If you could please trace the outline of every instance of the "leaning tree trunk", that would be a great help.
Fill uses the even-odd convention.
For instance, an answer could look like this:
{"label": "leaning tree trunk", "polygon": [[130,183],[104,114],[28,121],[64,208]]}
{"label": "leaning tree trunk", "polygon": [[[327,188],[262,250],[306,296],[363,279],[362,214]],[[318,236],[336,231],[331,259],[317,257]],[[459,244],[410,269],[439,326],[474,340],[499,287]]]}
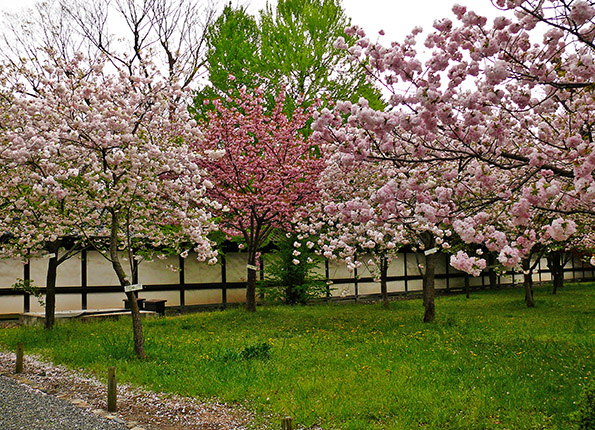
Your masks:
{"label": "leaning tree trunk", "polygon": [[47,249],[50,253],[50,257],[48,263],[48,267],[46,277],[45,313],[45,329],[52,329],[54,325],[55,321],[56,295],[56,284],[58,261],[58,254],[60,247],[60,241],[55,241],[47,245]]}
{"label": "leaning tree trunk", "polygon": [[563,287],[564,279],[564,269],[562,261],[563,259],[563,255],[562,251],[552,251],[547,258],[547,264],[552,276],[553,288],[552,294],[556,294],[558,288]]}
{"label": "leaning tree trunk", "polygon": [[384,308],[389,308],[389,301],[387,285],[388,260],[387,257],[383,256],[380,263],[380,279],[381,293],[382,301]]}
{"label": "leaning tree trunk", "polygon": [[523,282],[525,293],[525,300],[527,307],[533,307],[535,306],[533,294],[533,284],[531,262],[530,257],[522,260],[522,266],[524,273],[524,282]]}
{"label": "leaning tree trunk", "polygon": [[[435,287],[434,283],[435,277],[435,273],[436,253],[426,254],[425,269],[423,276],[423,304],[425,309],[424,318],[424,322],[433,322],[435,319],[435,305],[434,301],[435,297]],[[426,252],[431,250],[435,245],[434,237],[430,233],[426,233],[424,244],[425,246]]]}
{"label": "leaning tree trunk", "polygon": [[256,290],[257,272],[255,268],[256,266],[256,251],[250,248],[249,247],[248,254],[247,281],[246,296],[246,310],[250,312],[256,312]]}
{"label": "leaning tree trunk", "polygon": [[[133,331],[134,352],[138,359],[146,359],[144,347],[144,342],[142,324],[137,298],[134,292],[127,292],[126,295],[131,307],[131,311]],[[112,266],[118,278],[122,288],[129,284],[128,278],[120,262],[117,250],[118,250],[118,240],[117,235],[119,228],[119,220],[116,213],[112,211],[112,221],[110,241],[110,257],[112,264]]]}

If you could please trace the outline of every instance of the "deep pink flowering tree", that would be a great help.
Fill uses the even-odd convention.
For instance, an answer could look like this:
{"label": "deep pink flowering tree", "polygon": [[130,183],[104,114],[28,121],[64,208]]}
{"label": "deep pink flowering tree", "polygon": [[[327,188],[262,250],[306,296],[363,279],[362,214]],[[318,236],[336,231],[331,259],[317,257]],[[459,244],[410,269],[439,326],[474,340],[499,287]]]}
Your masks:
{"label": "deep pink flowering tree", "polygon": [[[197,164],[199,156],[188,149],[188,144],[199,139],[200,133],[184,106],[170,102],[189,95],[159,76],[148,64],[144,65],[142,74],[107,73],[101,64],[91,66],[82,56],[77,56],[72,62],[58,62],[58,66],[47,66],[48,75],[41,78],[39,87],[33,96],[17,87],[10,114],[21,127],[4,131],[4,137],[10,144],[10,152],[6,154],[14,162],[29,169],[29,174],[37,184],[30,192],[61,202],[68,210],[55,218],[44,221],[60,228],[65,225],[97,249],[110,261],[122,287],[130,284],[135,261],[151,250],[167,247],[175,248],[187,241],[194,244],[200,260],[211,260],[215,255],[207,236],[213,225],[205,196],[206,182]],[[139,308],[134,293],[127,293],[132,309],[135,354],[141,358],[145,356]],[[126,255],[131,267],[127,274],[123,264],[122,253]],[[18,74],[30,73],[25,67],[12,72]]]}
{"label": "deep pink flowering tree", "polygon": [[324,163],[318,149],[303,131],[311,115],[311,111],[298,108],[289,116],[283,110],[285,99],[284,93],[280,93],[272,110],[267,111],[265,99],[261,90],[249,91],[241,89],[239,98],[231,103],[213,100],[214,110],[209,113],[203,138],[194,146],[198,154],[217,152],[225,153],[214,161],[201,160],[198,165],[208,171],[208,179],[212,184],[207,193],[212,200],[220,204],[221,208],[213,213],[217,216],[219,227],[229,237],[239,237],[248,251],[246,305],[248,311],[256,310],[256,284],[257,254],[275,228],[287,228],[296,209],[317,199],[316,181]]}

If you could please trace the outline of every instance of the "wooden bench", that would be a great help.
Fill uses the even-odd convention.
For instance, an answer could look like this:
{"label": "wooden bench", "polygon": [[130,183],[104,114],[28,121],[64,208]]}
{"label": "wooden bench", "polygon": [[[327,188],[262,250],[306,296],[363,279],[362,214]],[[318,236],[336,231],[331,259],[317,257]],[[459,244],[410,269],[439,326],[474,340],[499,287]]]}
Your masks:
{"label": "wooden bench", "polygon": [[[143,298],[137,298],[137,302],[139,307],[139,310],[143,310],[144,308],[144,303],[145,299]],[[131,309],[128,299],[123,299],[125,309]]]}
{"label": "wooden bench", "polygon": [[165,305],[167,301],[168,300],[162,299],[146,299],[144,302],[144,310],[157,312],[159,315],[164,316],[165,314]]}

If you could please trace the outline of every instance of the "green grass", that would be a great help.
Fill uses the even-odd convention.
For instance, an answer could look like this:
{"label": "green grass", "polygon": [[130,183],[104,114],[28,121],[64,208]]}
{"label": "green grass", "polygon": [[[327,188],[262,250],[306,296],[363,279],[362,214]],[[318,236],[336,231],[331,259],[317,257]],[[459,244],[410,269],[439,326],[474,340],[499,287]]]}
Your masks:
{"label": "green grass", "polygon": [[148,360],[143,362],[133,359],[130,321],[64,324],[50,332],[24,327],[0,330],[0,346],[14,350],[17,342],[24,342],[28,353],[38,353],[59,363],[105,374],[108,365],[118,366],[119,381],[146,386],[150,389],[241,404],[258,413],[257,429],[268,423],[277,428],[280,414],[290,414],[304,428],[320,425],[324,429],[366,430],[424,428],[433,429],[573,429],[571,418],[587,378],[593,378],[595,362],[595,284],[569,285],[554,296],[548,288],[536,288],[536,309],[525,308],[522,289],[475,293],[467,300],[463,295],[437,298],[437,322],[423,325],[421,300],[393,302],[387,311],[378,304],[335,304],[300,307],[266,307],[251,315],[240,309],[147,320],[144,325]]}

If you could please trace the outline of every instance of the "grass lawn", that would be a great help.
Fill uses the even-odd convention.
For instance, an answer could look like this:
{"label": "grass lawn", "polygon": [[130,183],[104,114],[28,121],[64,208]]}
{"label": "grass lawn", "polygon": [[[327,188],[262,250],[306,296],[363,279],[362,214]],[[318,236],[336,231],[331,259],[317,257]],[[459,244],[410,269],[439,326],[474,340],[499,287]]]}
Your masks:
{"label": "grass lawn", "polygon": [[437,297],[437,322],[422,324],[423,311],[420,300],[392,302],[389,311],[376,304],[326,304],[301,307],[264,307],[251,315],[240,309],[147,320],[144,325],[148,361],[142,362],[133,359],[131,325],[128,320],[65,324],[48,333],[41,328],[0,329],[0,347],[15,350],[17,342],[24,342],[27,353],[35,352],[58,363],[106,374],[107,366],[116,365],[121,382],[143,385],[151,389],[246,405],[260,417],[256,429],[268,424],[278,429],[279,415],[288,414],[301,426],[356,430],[427,428],[432,429],[573,429],[571,416],[587,378],[595,377],[595,284],[576,284],[565,287],[554,296],[548,287],[536,288],[536,308],[525,308],[522,289],[474,293],[469,300],[462,296]]}

